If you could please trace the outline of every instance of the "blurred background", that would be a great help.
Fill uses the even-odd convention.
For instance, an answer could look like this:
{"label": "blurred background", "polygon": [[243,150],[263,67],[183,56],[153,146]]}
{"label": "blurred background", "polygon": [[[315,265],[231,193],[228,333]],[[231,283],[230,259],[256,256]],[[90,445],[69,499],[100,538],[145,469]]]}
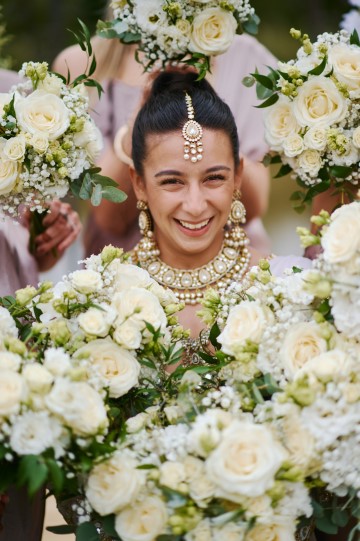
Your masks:
{"label": "blurred background", "polygon": [[[32,0],[28,2],[21,0],[1,0],[0,43],[0,58],[2,66],[16,70],[20,69],[22,62],[29,60],[38,61],[47,61],[51,64],[56,55],[67,46],[76,42],[70,30],[78,30],[78,18],[85,22],[91,32],[94,32],[97,20],[104,17],[106,1],[102,0]],[[289,28],[296,27],[309,34],[311,38],[325,31],[336,31],[344,13],[350,10],[347,0],[271,0],[252,0],[252,4],[261,20],[258,38],[276,56],[281,60],[288,60],[294,55],[298,45],[289,35]],[[297,225],[308,225],[309,210],[298,216],[292,208],[288,198],[296,186],[287,177],[280,179],[272,180],[269,210],[264,219],[265,225],[272,240],[273,253],[281,254],[298,254],[302,252],[295,231]],[[76,267],[77,260],[81,258],[81,241],[71,251],[63,263],[44,278],[59,279],[64,272],[68,272]],[[56,511],[53,498],[47,508],[46,525],[54,525],[62,522]],[[43,541],[56,541],[59,537],[44,530]],[[60,538],[66,541],[74,540],[74,536],[65,535]],[[86,206],[78,208],[85,218]]]}
{"label": "blurred background", "polygon": [[[105,17],[106,0],[32,0],[28,3],[21,0],[1,0],[2,24],[0,28],[0,55],[3,66],[18,70],[23,62],[28,60],[52,62],[56,55],[67,46],[75,43],[75,38],[69,30],[79,30],[78,18],[84,21],[92,33],[95,29],[97,20]],[[331,32],[337,30],[343,14],[351,8],[347,0],[302,0],[301,2],[292,0],[252,0],[252,4],[261,20],[259,28],[258,38],[279,60],[289,60],[295,53],[299,43],[290,38],[289,31],[291,27],[298,28],[315,38],[317,34],[327,31]],[[268,212],[264,219],[265,225],[272,240],[273,252],[280,255],[289,253],[300,254],[301,250],[295,231],[297,225],[308,225],[309,211],[299,215],[291,208],[289,197],[295,185],[286,177],[272,181],[271,198]],[[45,277],[55,279],[66,270],[66,262]],[[79,259],[76,255],[79,245],[69,253],[68,260]],[[86,213],[85,205],[79,211]]]}

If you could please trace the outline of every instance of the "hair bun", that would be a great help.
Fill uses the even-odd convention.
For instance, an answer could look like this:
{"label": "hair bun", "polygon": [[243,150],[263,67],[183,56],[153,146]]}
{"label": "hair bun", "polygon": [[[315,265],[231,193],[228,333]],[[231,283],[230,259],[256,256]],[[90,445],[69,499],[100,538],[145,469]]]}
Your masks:
{"label": "hair bun", "polygon": [[205,89],[209,90],[210,86],[205,80],[197,81],[198,74],[194,69],[190,68],[180,69],[182,68],[168,68],[168,69],[159,73],[154,80],[151,89],[151,95],[154,96],[171,92],[177,93],[182,92],[188,92],[191,94],[194,88],[205,90]]}

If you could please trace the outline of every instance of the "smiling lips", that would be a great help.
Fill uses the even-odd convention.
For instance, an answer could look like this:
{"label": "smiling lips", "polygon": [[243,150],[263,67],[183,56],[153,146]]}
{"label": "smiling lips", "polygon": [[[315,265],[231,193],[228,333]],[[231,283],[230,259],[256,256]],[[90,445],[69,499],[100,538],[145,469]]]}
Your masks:
{"label": "smiling lips", "polygon": [[185,221],[179,220],[177,220],[183,228],[193,231],[200,230],[206,227],[209,223],[211,219],[211,218],[208,219],[203,221],[195,224],[196,223],[190,223]]}

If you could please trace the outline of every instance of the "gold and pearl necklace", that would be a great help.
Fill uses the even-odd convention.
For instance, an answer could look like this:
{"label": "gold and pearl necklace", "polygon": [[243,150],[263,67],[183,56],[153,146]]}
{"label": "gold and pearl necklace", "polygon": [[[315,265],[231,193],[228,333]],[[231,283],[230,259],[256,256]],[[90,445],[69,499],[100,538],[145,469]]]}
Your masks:
{"label": "gold and pearl necklace", "polygon": [[219,290],[223,290],[235,281],[240,281],[248,270],[250,259],[250,253],[247,247],[249,241],[243,229],[235,226],[224,233],[224,241],[221,249],[215,258],[205,265],[192,269],[177,269],[169,266],[160,259],[160,253],[152,234],[143,237],[133,251],[134,258],[157,282],[173,291],[179,301],[193,305],[200,303],[206,290],[210,287]]}

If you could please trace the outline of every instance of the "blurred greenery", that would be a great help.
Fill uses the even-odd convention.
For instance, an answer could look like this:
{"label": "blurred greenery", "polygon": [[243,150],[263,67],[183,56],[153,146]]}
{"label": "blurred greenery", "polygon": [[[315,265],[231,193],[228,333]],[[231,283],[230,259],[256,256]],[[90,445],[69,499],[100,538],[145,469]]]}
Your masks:
{"label": "blurred greenery", "polygon": [[[93,33],[98,18],[103,18],[107,0],[33,0],[26,2],[22,0],[2,0],[4,21],[7,27],[7,32],[12,39],[2,47],[1,57],[12,56],[14,69],[19,69],[23,61],[30,60],[51,62],[58,52],[75,41],[71,33],[67,29],[78,30],[77,18],[82,19]],[[297,43],[288,36],[290,27],[299,28],[314,38],[319,33],[336,30],[343,14],[350,9],[347,0],[303,0],[299,1],[289,0],[252,0],[252,3],[261,19],[261,23],[258,37],[279,59],[286,60],[292,56],[297,48]]]}

